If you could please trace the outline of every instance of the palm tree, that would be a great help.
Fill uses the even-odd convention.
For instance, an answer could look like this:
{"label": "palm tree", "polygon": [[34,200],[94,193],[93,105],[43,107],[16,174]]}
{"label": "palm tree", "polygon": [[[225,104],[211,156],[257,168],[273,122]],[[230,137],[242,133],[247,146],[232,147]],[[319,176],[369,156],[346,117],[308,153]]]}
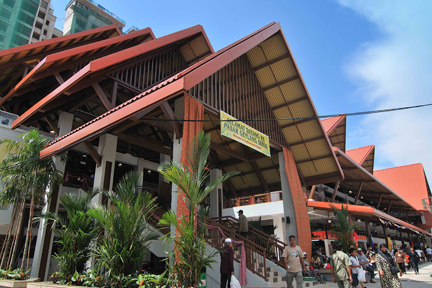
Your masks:
{"label": "palm tree", "polygon": [[65,214],[48,212],[37,218],[40,219],[52,220],[52,230],[58,237],[57,243],[61,245],[58,253],[54,257],[59,260],[58,269],[62,278],[69,279],[77,271],[80,275],[84,272],[86,263],[90,258],[92,241],[94,241],[100,230],[96,220],[89,213],[93,208],[90,200],[100,192],[96,189],[83,194],[71,193],[60,197],[60,202],[65,210]]}
{"label": "palm tree", "polygon": [[125,175],[117,185],[114,192],[104,192],[112,204],[107,207],[99,206],[89,212],[89,215],[96,219],[104,232],[104,237],[101,237],[94,252],[95,258],[95,269],[98,271],[105,271],[109,285],[113,287],[121,287],[124,285],[125,277],[135,272],[138,266],[144,258],[148,250],[149,241],[158,238],[157,234],[152,233],[146,220],[157,207],[155,203],[156,198],[152,198],[151,194],[146,191],[141,191],[139,186],[140,174],[132,172]]}
{"label": "palm tree", "polygon": [[[223,175],[217,179],[209,180],[210,172],[207,167],[207,161],[210,151],[210,135],[206,135],[201,131],[194,142],[194,146],[190,148],[187,165],[173,161],[164,163],[159,166],[158,171],[168,180],[179,187],[179,192],[184,193],[186,205],[189,213],[179,222],[175,211],[170,211],[166,212],[159,224],[163,226],[169,226],[173,225],[176,229],[176,234],[168,234],[169,239],[175,242],[178,255],[173,266],[177,279],[180,283],[184,283],[185,287],[191,287],[198,284],[199,274],[204,267],[214,262],[212,259],[217,253],[206,255],[205,238],[205,225],[197,225],[197,218],[206,221],[201,217],[195,217],[199,210],[199,206],[206,196],[221,183],[222,183],[239,172],[231,172]],[[176,253],[174,252],[171,257]]]}
{"label": "palm tree", "polygon": [[[39,159],[39,152],[51,141],[40,136],[37,130],[32,130],[21,135],[23,142],[7,139],[3,139],[0,143],[5,143],[7,155],[0,164],[0,175],[2,182],[3,189],[1,195],[6,199],[11,197],[16,200],[21,200],[19,226],[21,226],[26,201],[30,199],[30,206],[28,226],[25,243],[21,268],[24,270],[27,258],[27,270],[28,268],[28,259],[31,236],[33,218],[34,214],[35,200],[39,200],[39,197],[45,195],[48,191],[50,187],[54,187],[61,184],[63,177],[62,173],[56,169],[53,159],[49,158],[42,160]],[[19,240],[15,239],[12,255],[7,266],[11,267],[15,265],[15,260],[18,255],[17,249]],[[9,249],[4,249],[1,265],[5,265],[4,259]],[[15,192],[15,196],[10,196]],[[14,225],[12,221],[10,225]],[[9,194],[9,197],[4,196]],[[7,241],[6,245],[9,245]]]}
{"label": "palm tree", "polygon": [[348,253],[349,248],[351,245],[355,245],[354,239],[352,239],[351,235],[355,230],[358,226],[356,223],[349,224],[348,213],[348,208],[345,206],[343,204],[340,210],[332,205],[332,208],[336,216],[336,221],[333,222],[331,232],[338,235],[339,241],[342,241],[344,252]]}

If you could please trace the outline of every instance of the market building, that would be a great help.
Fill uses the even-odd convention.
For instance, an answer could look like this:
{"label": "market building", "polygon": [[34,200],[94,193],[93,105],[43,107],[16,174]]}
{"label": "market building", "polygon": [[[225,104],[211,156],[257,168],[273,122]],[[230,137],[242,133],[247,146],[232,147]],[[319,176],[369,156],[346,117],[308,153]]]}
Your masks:
{"label": "market building", "polygon": [[[158,197],[161,212],[171,209],[180,213],[184,208],[173,186],[159,177],[157,170],[158,164],[171,159],[185,162],[185,153],[197,133],[202,130],[211,135],[212,143],[208,166],[213,177],[231,171],[241,172],[210,193],[204,204],[210,206],[210,224],[221,229],[208,234],[209,249],[221,247],[222,234],[245,242],[247,256],[247,278],[254,283],[265,285],[282,281],[280,256],[289,235],[296,235],[300,246],[311,256],[313,239],[318,235],[325,240],[329,240],[326,228],[319,230],[310,222],[331,220],[331,202],[347,203],[353,221],[372,222],[380,221],[391,222],[418,232],[415,240],[421,242],[432,235],[407,221],[429,226],[427,211],[420,210],[373,174],[374,147],[362,149],[360,153],[345,150],[346,119],[345,115],[321,121],[279,23],[272,23],[215,52],[202,26],[195,26],[158,38],[147,28],[122,35],[119,27],[115,24],[11,49],[0,51],[0,104],[5,112],[14,114],[10,128],[31,127],[55,135],[55,139],[41,152],[41,159],[68,153],[68,161],[57,165],[65,174],[65,183],[53,196],[45,208],[59,211],[57,196],[90,188],[111,189],[127,171],[140,171],[143,176],[142,187]],[[272,205],[275,217],[266,212],[269,219],[278,218],[278,237],[272,237],[252,227],[248,240],[234,232],[238,220],[229,216],[229,206],[246,210],[247,205]],[[35,232],[32,275],[45,279],[55,269],[55,261],[51,259],[54,235],[41,223]],[[151,244],[149,259],[156,264],[164,255],[161,240]],[[207,287],[218,287],[219,277],[208,269]],[[420,197],[431,195],[427,183]],[[332,201],[318,201],[322,193]],[[94,204],[103,204],[103,199],[95,197]],[[234,118],[240,121],[230,122],[223,120]]]}

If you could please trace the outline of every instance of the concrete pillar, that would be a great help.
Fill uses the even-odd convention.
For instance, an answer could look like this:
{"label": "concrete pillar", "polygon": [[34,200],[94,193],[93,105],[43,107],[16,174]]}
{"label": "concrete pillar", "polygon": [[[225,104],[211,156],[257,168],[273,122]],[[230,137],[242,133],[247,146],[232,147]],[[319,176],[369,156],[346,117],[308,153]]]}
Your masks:
{"label": "concrete pillar", "polygon": [[[101,190],[112,190],[116,157],[117,141],[119,137],[109,134],[105,134],[100,137],[99,141],[98,152],[101,157],[101,165],[95,169],[94,188],[98,188]],[[92,199],[92,205],[101,205],[103,195],[99,194]]]}
{"label": "concrete pillar", "polygon": [[[161,164],[165,162],[170,162],[171,160],[171,156],[163,154],[160,154],[160,161],[159,163]],[[163,175],[159,174],[159,182],[163,182],[168,183],[170,182],[164,178]]]}
{"label": "concrete pillar", "polygon": [[[180,139],[174,139],[173,144],[173,161],[178,162],[180,162],[181,158],[182,141],[181,137]],[[171,203],[171,210],[175,212],[177,211],[177,204],[178,192],[172,192]],[[172,184],[172,191],[176,191],[178,190],[178,186],[174,184]],[[174,227],[171,227],[172,232],[173,231],[175,230]]]}
{"label": "concrete pillar", "polygon": [[140,174],[141,175],[140,179],[140,183],[138,184],[142,187],[143,186],[144,178],[145,159],[141,158],[139,158],[138,161],[137,166],[137,170]]}
{"label": "concrete pillar", "polygon": [[[223,215],[219,215],[219,206],[222,205],[223,201],[222,197],[223,193],[223,187],[222,183],[221,183],[210,192],[210,209],[209,216],[212,218],[221,216]],[[218,169],[212,169],[210,172],[210,181],[212,181],[222,176],[222,170]],[[221,193],[218,193],[220,189]]]}
{"label": "concrete pillar", "polygon": [[326,256],[328,256],[328,257],[332,255],[331,252],[330,247],[331,241],[329,239],[325,239],[323,240],[324,242]]}
{"label": "concrete pillar", "polygon": [[294,235],[298,242],[297,228],[296,219],[293,201],[290,188],[287,177],[287,174],[285,170],[285,161],[283,152],[278,153],[279,159],[280,174],[281,178],[281,183],[283,202],[285,222],[285,226],[286,236],[285,242],[289,244],[289,236]]}
{"label": "concrete pillar", "polygon": [[[39,225],[32,266],[31,277],[46,279],[48,274],[54,236],[51,232],[51,228],[47,226],[46,220],[41,220]],[[74,117],[72,113],[62,112],[59,116],[58,126],[59,130],[59,134],[58,137],[65,135],[71,131]],[[53,191],[51,199],[50,199],[45,195],[45,204],[42,212],[45,213],[50,210],[57,213],[59,204],[58,197],[62,195],[62,186],[60,186],[58,191]],[[55,157],[54,162],[57,169],[63,173],[65,172],[66,163],[60,161],[60,157]]]}

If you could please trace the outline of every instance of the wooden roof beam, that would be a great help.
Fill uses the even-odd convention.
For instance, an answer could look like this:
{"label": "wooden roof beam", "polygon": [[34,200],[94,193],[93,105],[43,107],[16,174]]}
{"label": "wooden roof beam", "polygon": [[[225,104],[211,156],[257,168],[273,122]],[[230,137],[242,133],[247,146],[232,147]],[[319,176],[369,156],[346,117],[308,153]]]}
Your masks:
{"label": "wooden roof beam", "polygon": [[92,86],[100,99],[107,110],[108,111],[114,108],[103,90],[99,84],[100,83],[94,82],[96,83],[92,83]]}
{"label": "wooden roof beam", "polygon": [[162,145],[164,144],[160,142],[153,139],[148,138],[142,135],[135,133],[128,135],[123,133],[120,133],[116,134],[121,141],[127,142],[140,147],[160,153],[171,156],[173,155],[173,153],[172,149],[167,148]]}
{"label": "wooden roof beam", "polygon": [[277,87],[282,85],[296,80],[299,79],[299,75],[295,75],[279,82],[277,82],[266,87],[263,87],[263,91],[265,92],[269,90]]}
{"label": "wooden roof beam", "polygon": [[293,122],[288,124],[282,125],[280,126],[281,128],[282,129],[291,127],[297,125],[313,120],[315,120],[318,118],[305,118],[307,119],[293,120]]}
{"label": "wooden roof beam", "polygon": [[181,127],[173,111],[170,106],[167,102],[164,102],[160,107],[162,110],[166,118],[170,119],[169,124],[172,128],[176,135],[182,135]]}
{"label": "wooden roof beam", "polygon": [[93,159],[96,163],[99,168],[101,165],[101,157],[90,141],[84,141],[83,144],[86,149],[92,157]]}
{"label": "wooden roof beam", "polygon": [[254,71],[257,71],[268,66],[278,62],[282,60],[290,57],[290,54],[288,53],[286,53],[272,60],[266,62],[253,68]]}

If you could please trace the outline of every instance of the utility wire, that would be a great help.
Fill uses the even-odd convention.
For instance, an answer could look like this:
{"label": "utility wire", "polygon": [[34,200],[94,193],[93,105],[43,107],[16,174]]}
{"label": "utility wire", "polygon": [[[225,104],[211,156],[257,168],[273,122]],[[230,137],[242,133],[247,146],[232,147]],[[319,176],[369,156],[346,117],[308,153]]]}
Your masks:
{"label": "utility wire", "polygon": [[[248,119],[226,120],[220,120],[226,122],[249,121],[264,121],[287,120],[295,120],[314,119],[325,118],[339,116],[343,115],[348,116],[354,116],[383,113],[398,111],[432,106],[432,102],[428,104],[426,104],[411,106],[407,106],[403,107],[386,109],[365,111],[359,112],[348,113],[336,114],[323,115],[307,117],[284,118],[266,119]],[[169,119],[163,119],[155,118],[151,121],[173,121],[196,122],[211,122],[213,119],[205,120],[206,119],[200,120],[188,120],[182,119],[184,120],[175,119],[177,120]],[[39,157],[35,157],[37,158],[30,159],[26,161],[18,162],[13,164],[9,166],[16,166],[30,162],[39,159]],[[0,168],[0,171],[7,169],[6,167],[4,168]]]}
{"label": "utility wire", "polygon": [[[412,106],[408,106],[395,108],[376,110],[357,112],[348,113],[334,114],[323,115],[304,117],[283,118],[263,119],[247,119],[225,120],[219,120],[225,122],[249,121],[254,121],[258,122],[260,121],[295,120],[302,120],[313,119],[326,118],[345,115],[346,116],[354,116],[383,113],[398,111],[432,106],[432,102],[428,104],[425,104]],[[181,119],[165,119],[153,118],[152,121],[165,121],[169,122],[172,121],[195,122],[211,122],[211,119],[207,120],[205,119],[199,120],[191,119],[193,120]]]}

